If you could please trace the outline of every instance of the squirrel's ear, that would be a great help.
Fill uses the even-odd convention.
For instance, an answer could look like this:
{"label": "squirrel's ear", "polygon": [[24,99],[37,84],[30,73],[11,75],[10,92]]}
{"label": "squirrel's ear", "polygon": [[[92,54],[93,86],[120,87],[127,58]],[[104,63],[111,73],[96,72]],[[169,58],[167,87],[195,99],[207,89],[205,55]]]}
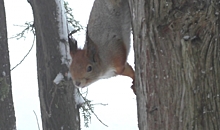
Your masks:
{"label": "squirrel's ear", "polygon": [[88,35],[88,31],[87,30],[86,37],[86,51],[87,49],[86,53],[87,57],[93,62],[97,62],[99,58],[98,55],[98,50],[96,45],[95,44]]}
{"label": "squirrel's ear", "polygon": [[70,54],[73,55],[77,50],[77,41],[73,38],[72,37],[70,33],[68,36],[68,40],[69,44]]}

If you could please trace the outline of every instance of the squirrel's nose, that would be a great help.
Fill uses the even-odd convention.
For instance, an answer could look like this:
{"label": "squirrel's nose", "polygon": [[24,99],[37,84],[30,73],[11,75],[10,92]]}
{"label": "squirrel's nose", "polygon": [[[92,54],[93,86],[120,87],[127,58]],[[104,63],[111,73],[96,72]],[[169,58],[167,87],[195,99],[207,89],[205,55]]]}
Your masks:
{"label": "squirrel's nose", "polygon": [[80,81],[76,81],[75,84],[76,86],[80,86],[81,82]]}

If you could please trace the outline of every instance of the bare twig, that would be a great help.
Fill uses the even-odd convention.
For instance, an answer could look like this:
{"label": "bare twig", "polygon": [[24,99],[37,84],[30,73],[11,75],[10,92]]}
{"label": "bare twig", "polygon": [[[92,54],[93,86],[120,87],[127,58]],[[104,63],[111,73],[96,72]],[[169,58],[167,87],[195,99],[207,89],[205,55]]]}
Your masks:
{"label": "bare twig", "polygon": [[35,39],[35,35],[33,41],[33,42],[31,47],[28,52],[19,63],[10,70],[11,72],[13,70],[22,63],[27,56],[28,56],[32,49],[34,45]]}
{"label": "bare twig", "polygon": [[37,121],[38,129],[40,130],[39,121],[38,123],[38,118],[34,110],[33,111],[34,113]]}
{"label": "bare twig", "polygon": [[94,103],[96,104],[90,104],[93,105],[98,105],[107,106],[109,104],[98,103]]}
{"label": "bare twig", "polygon": [[79,21],[75,20],[74,16],[73,15],[72,10],[69,6],[68,2],[66,2],[64,1],[65,14],[66,14],[67,23],[77,30],[79,30],[83,29],[82,25],[79,24]]}
{"label": "bare twig", "polygon": [[100,118],[99,120],[99,118],[95,113],[93,110],[85,97],[83,97],[83,95],[78,91],[84,100],[86,104],[89,108],[89,109],[98,120],[98,121],[104,125],[104,126],[108,127],[108,125],[107,125],[103,122],[102,122]]}
{"label": "bare twig", "polygon": [[82,88],[80,89],[81,91],[79,91],[83,96],[85,94],[84,98],[85,97],[86,98],[88,94],[88,87],[87,87],[85,92],[83,92],[82,93]]}
{"label": "bare twig", "polygon": [[68,36],[70,36],[80,30],[78,29],[76,30],[74,30],[69,33]]}
{"label": "bare twig", "polygon": [[10,37],[9,39],[17,38],[16,39],[18,40],[22,38],[22,37],[25,38],[26,38],[24,34],[30,31],[35,35],[34,25],[32,21],[31,22],[27,22],[23,25],[15,25],[13,26],[24,27],[24,29],[19,33],[14,36]]}

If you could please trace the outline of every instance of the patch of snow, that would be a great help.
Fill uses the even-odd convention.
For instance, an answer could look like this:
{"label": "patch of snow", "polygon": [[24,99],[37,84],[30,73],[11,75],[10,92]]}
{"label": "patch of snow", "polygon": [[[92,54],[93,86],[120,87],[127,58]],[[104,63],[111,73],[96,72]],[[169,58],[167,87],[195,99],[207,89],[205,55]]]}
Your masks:
{"label": "patch of snow", "polygon": [[71,58],[69,54],[69,48],[67,43],[68,39],[68,25],[66,15],[65,13],[64,2],[63,0],[56,0],[57,8],[57,12],[58,16],[57,17],[59,32],[59,37],[61,41],[59,44],[60,52],[62,56],[61,60],[62,62],[62,64],[66,64],[68,67],[70,63],[69,61]]}
{"label": "patch of snow", "polygon": [[71,57],[69,53],[69,48],[66,43],[60,42],[59,44],[60,52],[62,56],[61,58],[62,64],[66,64],[68,68],[70,65],[70,63]]}
{"label": "patch of snow", "polygon": [[68,36],[67,38],[68,34],[67,27],[67,20],[65,12],[64,3],[64,1],[62,0],[56,0],[57,7],[57,11],[58,15],[57,18],[59,29],[59,31],[60,39],[64,39],[67,40]]}
{"label": "patch of snow", "polygon": [[187,35],[182,38],[185,40],[189,40],[190,36]]}
{"label": "patch of snow", "polygon": [[76,105],[79,105],[84,103],[85,102],[83,98],[79,92],[78,92],[77,88],[75,88],[75,92],[74,97],[75,95],[75,101]]}
{"label": "patch of snow", "polygon": [[3,77],[5,77],[6,76],[6,72],[4,70],[2,73]]}
{"label": "patch of snow", "polygon": [[56,84],[59,84],[61,80],[62,81],[64,78],[64,77],[62,73],[61,73],[57,74],[57,75],[54,80],[53,82]]}

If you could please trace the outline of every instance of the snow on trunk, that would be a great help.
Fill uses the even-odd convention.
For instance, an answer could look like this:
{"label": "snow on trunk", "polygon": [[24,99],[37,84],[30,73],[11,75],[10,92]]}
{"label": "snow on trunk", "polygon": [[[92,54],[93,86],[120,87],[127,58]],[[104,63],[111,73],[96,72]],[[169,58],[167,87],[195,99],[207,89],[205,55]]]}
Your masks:
{"label": "snow on trunk", "polygon": [[[59,44],[59,49],[62,56],[61,58],[62,64],[66,64],[68,68],[70,64],[72,59],[71,58],[69,51],[68,40],[68,35],[69,31],[68,29],[70,26],[68,24],[65,12],[66,12],[65,8],[64,7],[64,1],[62,0],[56,0],[57,8],[57,17],[59,32],[60,43]],[[76,105],[81,104],[85,101],[83,99],[76,89],[75,88],[75,95],[74,93]],[[60,73],[59,73],[54,80],[54,83],[59,84],[63,79],[64,78],[62,74]],[[69,71],[67,74],[68,79],[69,79],[70,75]]]}
{"label": "snow on trunk", "polygon": [[57,17],[59,32],[60,43],[59,44],[60,52],[62,56],[61,58],[62,64],[66,64],[67,66],[68,67],[69,67],[71,58],[69,54],[69,47],[67,43],[68,39],[68,25],[66,16],[65,11],[66,11],[64,7],[64,1],[62,0],[56,0],[57,6]]}

